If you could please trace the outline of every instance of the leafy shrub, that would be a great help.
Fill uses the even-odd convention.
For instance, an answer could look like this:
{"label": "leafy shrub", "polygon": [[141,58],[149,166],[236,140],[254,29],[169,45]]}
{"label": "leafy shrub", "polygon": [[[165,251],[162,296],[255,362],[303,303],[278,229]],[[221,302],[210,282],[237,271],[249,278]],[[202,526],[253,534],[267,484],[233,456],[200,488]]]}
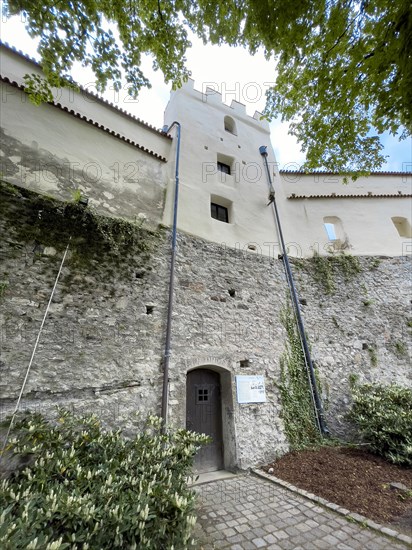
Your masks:
{"label": "leafy shrub", "polygon": [[412,390],[394,385],[387,386],[375,384],[353,385],[352,389],[354,402],[348,417],[354,421],[364,438],[369,444],[372,451],[394,463],[403,465],[412,466]]}
{"label": "leafy shrub", "polygon": [[14,474],[10,479],[2,481],[0,487],[0,546],[4,549],[107,549],[111,548],[178,549],[187,548],[194,523],[194,491],[188,489],[186,481],[190,473],[194,455],[199,447],[208,441],[208,437],[184,430],[162,433],[160,419],[151,417],[143,431],[133,439],[125,439],[120,432],[104,431],[95,416],[79,418],[66,411],[59,411],[60,416],[55,426],[50,424],[39,414],[29,414],[16,424],[14,437],[9,444],[12,451],[22,456],[32,455],[32,466]]}

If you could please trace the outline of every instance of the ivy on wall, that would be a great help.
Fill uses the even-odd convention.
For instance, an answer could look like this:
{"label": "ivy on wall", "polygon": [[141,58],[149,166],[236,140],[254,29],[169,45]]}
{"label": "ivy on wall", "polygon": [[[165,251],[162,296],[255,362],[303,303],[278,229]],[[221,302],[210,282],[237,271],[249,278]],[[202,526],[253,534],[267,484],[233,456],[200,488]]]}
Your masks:
{"label": "ivy on wall", "polygon": [[281,312],[281,322],[286,331],[286,340],[285,351],[280,360],[280,382],[278,386],[280,393],[282,408],[282,417],[286,435],[293,450],[316,445],[320,443],[321,439],[316,422],[305,359],[299,335],[290,301],[288,299]]}
{"label": "ivy on wall", "polygon": [[347,282],[361,272],[362,268],[358,258],[342,253],[337,255],[325,256],[320,256],[316,252],[312,258],[306,260],[296,259],[292,261],[295,267],[303,270],[310,274],[314,281],[328,294],[333,294],[336,289],[336,281],[337,277],[343,277],[344,281]]}
{"label": "ivy on wall", "polygon": [[70,238],[70,253],[69,265],[79,268],[95,269],[105,264],[107,269],[114,265],[118,274],[127,277],[133,269],[140,267],[149,260],[152,251],[159,240],[160,233],[147,230],[142,227],[142,222],[137,223],[119,218],[113,218],[97,214],[93,209],[80,204],[78,200],[71,202],[64,202],[0,181],[0,216],[6,221],[16,241],[27,243],[32,243],[35,250],[41,251],[48,246],[58,251],[64,250]]}

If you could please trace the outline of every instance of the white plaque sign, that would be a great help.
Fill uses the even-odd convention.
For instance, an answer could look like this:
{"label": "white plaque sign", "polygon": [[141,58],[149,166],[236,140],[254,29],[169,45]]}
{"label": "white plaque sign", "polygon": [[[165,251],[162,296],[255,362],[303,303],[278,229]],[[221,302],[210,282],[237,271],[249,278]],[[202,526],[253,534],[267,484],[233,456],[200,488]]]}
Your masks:
{"label": "white plaque sign", "polygon": [[265,384],[263,375],[240,375],[236,376],[237,398],[238,403],[257,403],[266,402]]}

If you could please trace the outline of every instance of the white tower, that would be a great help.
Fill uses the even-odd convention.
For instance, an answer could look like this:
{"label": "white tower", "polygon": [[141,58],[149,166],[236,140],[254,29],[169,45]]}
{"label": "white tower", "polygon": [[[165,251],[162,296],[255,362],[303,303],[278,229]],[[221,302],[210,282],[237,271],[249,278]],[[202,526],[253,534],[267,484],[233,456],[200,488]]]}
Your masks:
{"label": "white tower", "polygon": [[[256,111],[253,117],[247,115],[245,106],[235,101],[229,106],[222,103],[221,94],[209,88],[203,93],[194,89],[193,80],[189,80],[182,88],[172,93],[165,112],[165,123],[169,125],[175,120],[181,122],[180,184],[178,230],[234,248],[253,251],[266,255],[273,255],[273,244],[277,239],[272,211],[268,206],[268,188],[267,179],[259,147],[265,144],[268,148],[268,158],[272,173],[275,165],[275,157],[270,141],[269,125],[266,121],[260,120],[261,114]],[[171,178],[165,210],[165,224],[171,223],[174,179]]]}

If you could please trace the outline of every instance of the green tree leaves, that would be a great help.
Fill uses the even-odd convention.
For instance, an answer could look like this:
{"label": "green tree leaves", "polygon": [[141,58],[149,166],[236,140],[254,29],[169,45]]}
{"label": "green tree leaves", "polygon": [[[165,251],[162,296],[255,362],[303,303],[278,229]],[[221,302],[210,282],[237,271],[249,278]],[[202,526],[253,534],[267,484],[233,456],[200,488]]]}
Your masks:
{"label": "green tree leaves", "polygon": [[[380,167],[385,160],[379,135],[386,131],[404,138],[410,136],[412,127],[412,15],[410,0],[297,0],[292,3],[281,0],[134,0],[126,1],[88,0],[81,2],[22,0],[10,0],[6,5],[6,14],[26,14],[30,36],[40,37],[39,49],[47,82],[50,87],[70,85],[72,65],[76,60],[95,71],[97,90],[103,91],[110,81],[118,91],[125,80],[129,86],[129,92],[134,98],[141,88],[151,84],[140,68],[143,54],[153,56],[153,68],[162,70],[166,82],[177,88],[191,74],[185,65],[185,51],[191,46],[188,34],[189,29],[206,42],[243,46],[253,54],[262,47],[267,58],[274,58],[277,63],[277,81],[267,94],[266,118],[279,117],[290,124],[290,133],[298,139],[307,157],[305,169],[321,168],[342,173],[361,175]],[[39,102],[45,95],[45,88],[32,82],[29,92]]]}
{"label": "green tree leaves", "polygon": [[412,20],[409,2],[390,3],[382,0],[378,2],[331,2],[325,5],[324,18],[320,24],[308,26],[306,38],[297,47],[299,53],[292,55],[280,55],[278,66],[279,75],[275,87],[268,91],[267,117],[281,116],[282,120],[290,122],[290,133],[296,136],[308,156],[305,168],[312,169],[321,166],[329,170],[346,173],[357,171],[362,174],[382,165],[384,161],[379,134],[387,130],[395,134],[405,125],[402,138],[410,134],[412,106],[410,91],[412,83],[412,61],[404,42],[410,38]]}

